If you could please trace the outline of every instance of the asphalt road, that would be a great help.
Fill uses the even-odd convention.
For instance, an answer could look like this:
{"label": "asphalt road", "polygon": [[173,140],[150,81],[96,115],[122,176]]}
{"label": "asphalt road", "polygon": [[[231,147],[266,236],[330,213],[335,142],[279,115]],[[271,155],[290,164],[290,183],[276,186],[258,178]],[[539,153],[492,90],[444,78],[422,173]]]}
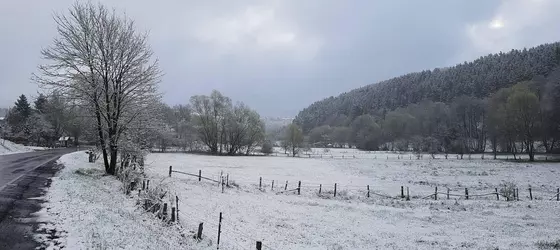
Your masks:
{"label": "asphalt road", "polygon": [[[34,218],[33,214],[41,209],[42,200],[36,198],[43,196],[51,182],[50,178],[63,166],[56,165],[56,160],[62,155],[76,150],[77,149],[66,148],[60,149],[41,151],[0,156],[0,249],[34,249],[39,246],[33,238],[33,234],[37,233],[39,223]],[[47,234],[52,232],[42,232]]]}

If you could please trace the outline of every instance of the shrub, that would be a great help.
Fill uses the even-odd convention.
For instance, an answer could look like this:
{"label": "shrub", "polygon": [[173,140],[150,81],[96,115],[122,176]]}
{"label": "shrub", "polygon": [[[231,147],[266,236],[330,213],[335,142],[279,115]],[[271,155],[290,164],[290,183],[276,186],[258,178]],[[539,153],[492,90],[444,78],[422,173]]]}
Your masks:
{"label": "shrub", "polygon": [[536,243],[537,247],[540,249],[560,249],[560,239],[555,240],[557,241],[540,241]]}
{"label": "shrub", "polygon": [[263,153],[267,155],[273,153],[273,146],[271,142],[269,141],[265,141],[262,146],[261,151]]}
{"label": "shrub", "polygon": [[499,188],[499,193],[509,201],[510,201],[514,200],[514,196],[517,186],[515,183],[511,182],[504,182],[503,184],[502,182],[500,189]]}

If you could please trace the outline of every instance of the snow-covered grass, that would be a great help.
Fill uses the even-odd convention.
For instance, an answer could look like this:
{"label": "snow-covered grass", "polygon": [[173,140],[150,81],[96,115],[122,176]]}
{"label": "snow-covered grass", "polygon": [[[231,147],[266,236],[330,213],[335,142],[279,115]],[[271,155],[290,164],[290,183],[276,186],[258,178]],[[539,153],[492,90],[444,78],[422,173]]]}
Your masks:
{"label": "snow-covered grass", "polygon": [[[481,160],[431,159],[427,157],[417,160],[386,153],[371,153],[385,157],[347,159],[268,157],[220,157],[184,154],[150,154],[146,162],[149,175],[155,179],[164,179],[172,184],[181,201],[179,207],[183,215],[182,222],[186,227],[195,229],[199,222],[205,222],[205,232],[215,239],[219,212],[223,212],[224,218],[221,240],[226,249],[248,249],[254,247],[256,239],[273,249],[453,249],[457,248],[480,249],[535,249],[537,242],[553,242],[560,238],[558,218],[560,202],[548,200],[560,185],[560,166],[552,163],[516,163],[493,160]],[[495,195],[472,198],[475,194],[491,193],[505,182],[517,184],[522,202],[495,201]],[[201,170],[203,176],[218,179],[222,171],[237,187],[226,188],[223,194],[217,184],[205,181],[198,182],[197,178],[174,173],[172,178],[168,177],[169,166],[178,171],[196,174]],[[436,185],[441,193],[450,188],[452,194],[462,194],[467,187],[472,199],[448,200],[441,194],[438,201],[417,198],[432,194]],[[374,195],[370,198],[365,197],[367,184],[372,192],[398,197],[401,186],[409,187],[413,199],[409,201],[395,198],[385,198]],[[298,196],[294,191],[280,194],[275,192],[283,189],[287,180],[289,190],[297,187],[297,182],[302,180],[302,194]],[[534,201],[528,201],[528,186],[532,186]],[[332,197],[334,183],[337,183],[337,198]],[[263,190],[258,189],[259,177],[263,177]],[[322,184],[322,194],[318,195],[319,184]],[[273,179],[275,183],[274,191],[270,191]]]}
{"label": "snow-covered grass", "polygon": [[[373,159],[397,159],[416,159],[419,155],[423,159],[431,159],[432,157],[436,159],[446,159],[443,153],[433,155],[424,153],[418,154],[411,152],[374,151],[365,151],[353,148],[312,148],[311,151],[301,151],[299,157],[304,158],[344,158]],[[494,155],[488,152],[484,154],[464,154],[462,159],[468,159],[472,160],[479,159],[493,159]],[[291,157],[290,153],[279,147],[276,147],[272,150],[274,151],[273,156],[286,156]],[[497,159],[505,160],[509,159],[513,160],[514,158],[512,154],[501,154],[501,153],[496,156]],[[535,159],[543,161],[546,159],[552,159],[558,155],[549,156],[549,158],[544,154],[535,155]],[[515,159],[526,160],[529,158],[527,154],[517,154]],[[462,157],[457,154],[448,154],[447,159],[459,159]],[[256,154],[261,154],[257,152]]]}
{"label": "snow-covered grass", "polygon": [[39,229],[45,233],[39,236],[39,240],[49,249],[196,249],[201,249],[202,245],[193,243],[191,238],[183,237],[179,228],[175,225],[168,225],[155,218],[153,214],[144,212],[137,206],[134,197],[124,195],[121,188],[122,183],[111,176],[106,176],[100,163],[96,164],[87,163],[87,155],[82,151],[61,156],[59,163],[65,166],[53,180],[52,184],[47,193],[45,207],[38,214],[44,223]]}
{"label": "snow-covered grass", "polygon": [[10,141],[2,139],[0,139],[0,155],[4,155],[11,154],[28,152],[47,149],[43,147],[29,146],[27,146],[23,145],[14,143]]}

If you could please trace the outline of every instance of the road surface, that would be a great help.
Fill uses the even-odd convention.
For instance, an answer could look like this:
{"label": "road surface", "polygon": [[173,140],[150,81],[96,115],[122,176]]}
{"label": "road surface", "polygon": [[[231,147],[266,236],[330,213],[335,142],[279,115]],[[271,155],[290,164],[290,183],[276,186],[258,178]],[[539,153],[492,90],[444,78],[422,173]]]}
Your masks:
{"label": "road surface", "polygon": [[75,149],[66,148],[7,155],[0,155],[0,250],[7,249],[34,249],[39,246],[33,238],[33,234],[37,231],[38,224],[34,219],[33,214],[41,209],[42,200],[35,198],[43,196],[46,190],[50,185],[50,179],[61,167],[56,164],[56,160],[62,155],[76,150]]}

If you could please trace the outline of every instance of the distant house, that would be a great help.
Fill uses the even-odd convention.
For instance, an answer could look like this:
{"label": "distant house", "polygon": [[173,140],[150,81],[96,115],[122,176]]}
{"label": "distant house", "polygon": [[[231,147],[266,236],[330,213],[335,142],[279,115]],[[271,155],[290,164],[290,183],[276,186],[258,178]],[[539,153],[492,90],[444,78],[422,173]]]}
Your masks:
{"label": "distant house", "polygon": [[57,144],[59,146],[67,147],[73,143],[74,142],[74,138],[72,137],[63,136],[58,139]]}

